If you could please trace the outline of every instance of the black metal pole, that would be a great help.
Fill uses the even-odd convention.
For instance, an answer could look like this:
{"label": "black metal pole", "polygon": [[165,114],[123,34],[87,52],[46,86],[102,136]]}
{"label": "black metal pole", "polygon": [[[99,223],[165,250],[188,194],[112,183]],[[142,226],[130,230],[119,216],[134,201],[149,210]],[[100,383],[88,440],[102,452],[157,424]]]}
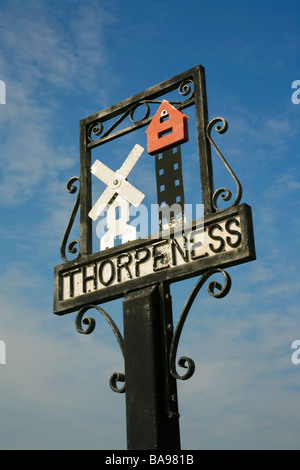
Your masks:
{"label": "black metal pole", "polygon": [[168,360],[173,328],[172,321],[172,306],[169,285],[160,284],[128,293],[125,297],[123,304],[124,322],[126,397],[127,437],[128,450],[180,450],[180,438],[176,380],[169,374]]}

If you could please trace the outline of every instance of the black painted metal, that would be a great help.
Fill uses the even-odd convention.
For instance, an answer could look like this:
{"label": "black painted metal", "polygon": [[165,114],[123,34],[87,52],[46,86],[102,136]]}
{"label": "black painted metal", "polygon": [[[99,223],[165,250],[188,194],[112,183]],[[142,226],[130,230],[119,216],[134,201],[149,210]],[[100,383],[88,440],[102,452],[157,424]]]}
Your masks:
{"label": "black painted metal", "polygon": [[[74,204],[72,212],[62,239],[60,250],[61,257],[66,263],[68,260],[66,256],[66,247],[67,243],[70,233],[72,227],[79,207],[80,199],[80,191],[78,191],[78,195]],[[68,252],[74,254],[78,255],[73,259],[76,259],[80,255],[80,251],[78,251],[78,247],[80,246],[80,242],[77,240],[72,240],[68,245]],[[79,183],[79,177],[72,177],[68,182],[66,186],[67,191],[72,194],[76,193],[77,188],[74,184],[77,180]]]}
{"label": "black painted metal", "polygon": [[228,273],[219,268],[209,270],[201,276],[201,278],[197,281],[186,302],[179,318],[171,343],[169,357],[169,362],[170,372],[175,379],[185,380],[189,379],[193,374],[195,369],[195,365],[193,359],[185,356],[181,357],[178,361],[178,365],[186,369],[183,375],[179,374],[176,369],[176,355],[180,337],[185,321],[193,303],[200,290],[208,279],[213,275],[220,273],[223,275],[225,281],[223,285],[216,281],[211,281],[208,285],[207,289],[209,294],[213,297],[218,298],[224,298],[230,290],[231,286],[231,279]]}
{"label": "black painted metal", "polygon": [[132,292],[126,295],[123,303],[124,317],[125,361],[126,393],[127,433],[128,450],[180,450],[179,416],[178,412],[176,380],[170,374],[167,361],[172,333],[172,313],[170,292],[168,286],[156,285],[147,288]]}
{"label": "black painted metal", "polygon": [[[235,174],[222,154],[211,137],[211,132],[214,125],[216,130],[220,135],[226,132],[228,128],[228,123],[224,118],[218,117],[211,120],[208,125],[206,131],[207,138],[213,147],[223,163],[232,178],[235,182],[237,190],[236,196],[234,200],[229,207],[237,205],[240,201],[242,197],[242,187],[240,182]],[[222,210],[218,207],[217,200],[219,196],[225,201],[230,201],[232,197],[232,194],[230,190],[224,187],[221,187],[216,190],[212,196],[212,201],[213,209],[217,211]],[[219,122],[222,122],[222,126],[216,124]]]}
{"label": "black painted metal", "polygon": [[[119,344],[123,356],[124,358],[124,340],[117,326],[113,320],[107,312],[102,308],[96,305],[87,305],[80,309],[76,317],[75,323],[76,329],[80,334],[90,334],[94,331],[96,323],[95,319],[85,315],[88,310],[94,309],[100,313],[106,320],[110,326]],[[125,393],[125,384],[121,388],[117,387],[117,382],[125,383],[125,377],[123,373],[116,372],[111,375],[110,381],[110,386],[113,391],[117,393]],[[82,326],[87,324],[87,327]]]}
{"label": "black painted metal", "polygon": [[84,125],[80,124],[80,196],[80,256],[85,256],[92,253],[92,221],[88,216],[92,203],[91,174],[90,170],[91,166],[91,152],[89,148],[87,148],[87,140],[86,129]]}
{"label": "black painted metal", "polygon": [[[164,222],[171,227],[177,222],[178,226],[178,217],[181,217],[182,226],[184,222],[185,208],[184,191],[182,169],[181,146],[166,150],[159,154],[155,155],[155,165],[157,189],[157,201],[159,208],[159,230],[162,231]],[[172,208],[172,212],[170,212],[170,208]]]}

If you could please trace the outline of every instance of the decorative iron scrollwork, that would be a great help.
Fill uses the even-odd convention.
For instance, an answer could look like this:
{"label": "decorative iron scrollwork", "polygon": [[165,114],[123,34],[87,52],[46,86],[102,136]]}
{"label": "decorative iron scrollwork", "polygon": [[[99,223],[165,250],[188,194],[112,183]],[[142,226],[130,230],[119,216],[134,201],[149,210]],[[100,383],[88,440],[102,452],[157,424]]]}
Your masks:
{"label": "decorative iron scrollwork", "polygon": [[[226,120],[222,117],[218,117],[211,120],[207,127],[206,132],[207,137],[210,143],[213,147],[228,171],[234,180],[236,184],[237,188],[237,193],[235,199],[229,207],[239,204],[242,196],[242,187],[238,179],[226,160],[213,140],[211,136],[211,132],[213,127],[216,125],[216,131],[220,134],[222,134],[226,132],[228,128],[228,124]],[[212,202],[213,208],[217,211],[221,211],[217,204],[217,200],[219,196],[225,201],[231,200],[232,194],[230,190],[224,187],[221,187],[216,190],[212,196]],[[222,122],[222,126],[215,124],[219,122]]]}
{"label": "decorative iron scrollwork", "polygon": [[[99,144],[101,140],[106,138],[110,135],[111,140],[114,138],[112,132],[129,116],[130,121],[135,125],[143,126],[148,123],[151,110],[149,104],[161,104],[163,100],[142,100],[135,103],[128,109],[105,131],[103,125],[99,119],[94,121],[88,128],[87,133],[87,138],[90,143],[94,145]],[[194,90],[191,85],[193,85],[193,79],[188,79],[181,82],[178,87],[179,94],[187,98],[182,101],[169,101],[173,106],[186,107],[194,103]],[[145,111],[143,116],[139,119],[135,119],[134,115],[137,109],[142,106],[145,106]],[[127,127],[116,132],[116,137],[120,137],[120,135],[124,134],[131,130],[131,127]]]}
{"label": "decorative iron scrollwork", "polygon": [[189,84],[192,84],[193,86],[193,80],[189,79],[187,79],[180,83],[179,87],[178,88],[179,93],[183,96],[188,96],[190,93],[189,99],[193,98],[194,96],[194,92],[190,86]]}
{"label": "decorative iron scrollwork", "polygon": [[[72,210],[71,215],[67,224],[67,226],[62,239],[60,250],[61,257],[65,262],[69,261],[66,256],[66,247],[69,236],[79,207],[80,197],[80,190],[79,188],[77,197]],[[74,185],[75,181],[80,182],[79,178],[76,176],[70,179],[66,186],[66,191],[72,194],[76,193],[78,188]],[[80,242],[78,240],[74,240],[69,243],[68,248],[68,252],[74,254],[78,253],[74,260],[79,256],[79,251],[76,245],[80,246]]]}
{"label": "decorative iron scrollwork", "polygon": [[118,388],[117,386],[117,382],[124,383],[125,383],[125,376],[123,373],[120,373],[114,372],[110,378],[110,389],[116,393],[124,393],[125,391],[125,384],[122,387]]}
{"label": "decorative iron scrollwork", "polygon": [[[206,281],[213,275],[220,272],[224,277],[225,281],[223,287],[219,282],[212,280],[208,285],[207,290],[210,295],[216,298],[222,298],[226,296],[230,290],[231,286],[231,279],[228,273],[220,268],[216,268],[206,272],[197,282],[193,288],[191,293],[185,304],[179,319],[172,339],[169,357],[169,362],[170,372],[174,378],[182,380],[187,380],[193,375],[195,368],[194,360],[183,355],[178,361],[179,366],[187,369],[186,373],[182,375],[178,374],[175,363],[179,340],[185,321],[193,303],[199,291]],[[218,292],[214,292],[217,288]]]}
{"label": "decorative iron scrollwork", "polygon": [[[96,309],[106,320],[109,324],[119,344],[123,356],[124,358],[124,341],[122,336],[117,326],[113,320],[105,310],[98,306],[94,305],[87,305],[80,309],[77,314],[75,321],[75,326],[77,331],[81,334],[91,334],[94,330],[96,324],[95,319],[87,316],[84,316],[87,311],[91,309]],[[110,378],[110,386],[113,391],[117,393],[125,393],[125,384],[119,388],[117,386],[117,382],[125,383],[125,375],[121,373],[114,372]],[[87,324],[86,328],[82,327]]]}

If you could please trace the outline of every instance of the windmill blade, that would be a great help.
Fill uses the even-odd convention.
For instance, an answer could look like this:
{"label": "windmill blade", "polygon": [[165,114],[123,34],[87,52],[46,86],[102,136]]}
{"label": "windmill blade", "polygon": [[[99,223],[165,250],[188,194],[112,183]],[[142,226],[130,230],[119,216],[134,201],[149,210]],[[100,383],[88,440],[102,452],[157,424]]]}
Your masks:
{"label": "windmill blade", "polygon": [[127,181],[124,180],[118,189],[116,190],[119,195],[125,199],[130,203],[136,207],[138,207],[140,203],[141,203],[145,196],[145,195],[138,190]]}
{"label": "windmill blade", "polygon": [[107,185],[109,185],[109,184],[112,179],[114,175],[114,172],[104,164],[98,160],[96,160],[92,166],[91,169],[92,174],[93,174]]}
{"label": "windmill blade", "polygon": [[114,196],[115,195],[115,191],[114,191],[108,187],[104,190],[104,191],[91,210],[88,215],[92,220],[96,221],[97,219],[101,214]]}
{"label": "windmill blade", "polygon": [[138,161],[144,150],[145,149],[138,144],[136,144],[124,162],[121,167],[117,172],[119,174],[126,178],[136,163]]}

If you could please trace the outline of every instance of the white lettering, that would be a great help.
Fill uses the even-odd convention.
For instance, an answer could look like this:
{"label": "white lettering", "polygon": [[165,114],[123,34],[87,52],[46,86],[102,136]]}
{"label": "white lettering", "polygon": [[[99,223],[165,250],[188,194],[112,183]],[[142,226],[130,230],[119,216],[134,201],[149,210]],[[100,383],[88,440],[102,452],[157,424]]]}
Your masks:
{"label": "white lettering", "polygon": [[0,80],[0,104],[6,104],[6,86],[4,81]]}
{"label": "white lettering", "polygon": [[106,465],[131,465],[134,469],[137,465],[139,460],[139,457],[125,457],[115,456],[115,454],[113,454],[112,457],[106,457],[105,462]]}
{"label": "white lettering", "polygon": [[6,363],[6,346],[4,341],[0,340],[0,364],[5,365]]}
{"label": "white lettering", "polygon": [[60,273],[61,279],[60,300],[66,300],[97,291],[139,278],[168,270],[177,267],[195,263],[208,258],[238,249],[242,244],[242,234],[239,216],[221,220],[217,223],[213,223],[201,228],[191,227],[189,233],[183,232],[173,238],[149,239],[137,248],[130,247],[126,250],[126,244],[122,244],[123,251],[110,255],[102,251],[99,254],[99,258],[95,255],[92,262],[64,270]]}
{"label": "white lettering", "polygon": [[296,89],[297,90],[293,92],[291,99],[293,104],[299,104],[300,102],[300,97],[299,99],[300,91],[300,80],[295,80],[294,82],[293,80],[292,87],[294,89]]}
{"label": "white lettering", "polygon": [[294,340],[291,346],[292,349],[296,349],[296,351],[294,351],[291,357],[292,363],[295,365],[299,365],[300,363],[300,340]]}

